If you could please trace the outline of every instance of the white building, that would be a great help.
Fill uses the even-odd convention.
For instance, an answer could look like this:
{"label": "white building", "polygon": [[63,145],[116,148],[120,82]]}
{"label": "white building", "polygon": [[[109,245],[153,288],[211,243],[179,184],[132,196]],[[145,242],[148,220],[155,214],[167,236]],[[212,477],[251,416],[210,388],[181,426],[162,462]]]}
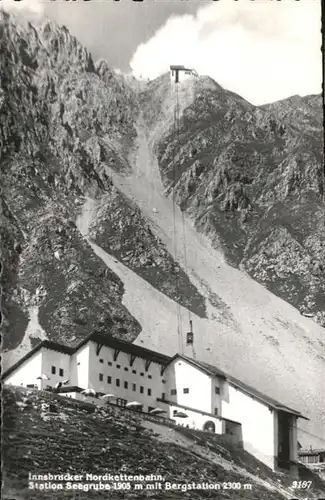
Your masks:
{"label": "white building", "polygon": [[[131,402],[136,402],[142,405],[142,411],[148,412],[157,407],[164,410],[168,417],[178,424],[201,430],[207,430],[228,436],[234,441],[242,443],[245,449],[274,470],[281,469],[294,470],[298,460],[297,431],[297,418],[305,418],[299,413],[266,396],[210,365],[179,354],[171,357],[149,350],[128,342],[106,335],[95,333],[90,335],[75,348],[64,346],[47,340],[40,343],[24,357],[3,374],[4,384],[28,386],[36,385],[40,389],[48,389],[66,378],[70,381],[64,392],[73,397],[78,397],[82,389],[90,388],[101,394],[110,394],[114,396],[114,403],[122,407]],[[38,379],[43,374],[43,379]]]}
{"label": "white building", "polygon": [[174,83],[181,83],[189,78],[197,77],[198,75],[196,71],[194,69],[190,68],[186,68],[185,66],[181,65],[171,65],[170,68],[170,74],[171,82]]}

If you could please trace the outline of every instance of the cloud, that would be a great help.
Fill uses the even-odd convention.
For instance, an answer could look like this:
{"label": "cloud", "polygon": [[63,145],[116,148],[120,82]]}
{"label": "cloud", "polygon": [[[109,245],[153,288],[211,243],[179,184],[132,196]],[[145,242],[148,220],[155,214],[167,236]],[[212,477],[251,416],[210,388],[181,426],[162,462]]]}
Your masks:
{"label": "cloud", "polygon": [[33,19],[34,18],[42,17],[44,14],[44,1],[40,0],[22,0],[18,1],[10,0],[0,0],[0,8],[8,12],[16,13],[20,13],[25,16]]}
{"label": "cloud", "polygon": [[209,75],[225,88],[239,94],[254,104],[259,104],[275,101],[296,94],[304,95],[321,92],[321,13],[320,2],[300,2],[289,0],[274,3],[266,0],[214,3],[199,9],[195,15],[172,16],[148,41],[138,46],[130,62],[134,76],[152,79],[168,71],[170,64],[184,64],[193,67],[201,74]]}

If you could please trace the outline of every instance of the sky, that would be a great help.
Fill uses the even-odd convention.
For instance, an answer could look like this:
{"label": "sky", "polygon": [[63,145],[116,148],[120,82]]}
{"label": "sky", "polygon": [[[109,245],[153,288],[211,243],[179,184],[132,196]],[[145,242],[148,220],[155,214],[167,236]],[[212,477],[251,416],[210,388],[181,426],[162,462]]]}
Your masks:
{"label": "sky", "polygon": [[297,1],[293,0],[239,0],[222,0],[215,2],[208,0],[145,0],[140,3],[123,0],[116,2],[112,0],[100,0],[68,2],[64,1],[24,0],[16,3],[11,0],[2,0],[3,5],[32,9],[35,15],[46,15],[67,27],[92,53],[95,59],[101,57],[107,60],[110,66],[125,73],[133,73],[135,77],[154,78],[168,71],[170,63],[184,64],[195,68],[198,73],[208,75],[228,90],[235,92],[256,105],[274,101],[298,94],[303,95],[320,93],[322,76],[321,33],[321,9],[320,0]]}

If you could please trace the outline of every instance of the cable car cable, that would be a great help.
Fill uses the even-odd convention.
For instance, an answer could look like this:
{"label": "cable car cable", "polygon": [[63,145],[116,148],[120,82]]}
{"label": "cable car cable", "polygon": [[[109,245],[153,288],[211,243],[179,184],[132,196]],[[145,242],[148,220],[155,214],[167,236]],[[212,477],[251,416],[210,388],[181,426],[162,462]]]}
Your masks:
{"label": "cable car cable", "polygon": [[[178,154],[180,154],[180,126],[179,99],[178,86],[176,82],[176,111],[175,115],[176,125],[176,136],[177,140]],[[187,254],[186,247],[186,234],[185,219],[183,210],[181,208],[181,212],[183,239],[184,266],[185,268],[186,276],[188,276]],[[188,308],[188,316],[189,320],[190,330],[186,335],[186,345],[192,344],[192,353],[194,360],[196,355],[195,352],[193,339],[194,341],[192,322],[191,316],[191,312]],[[181,352],[183,353],[183,340],[181,340],[182,350]],[[183,337],[181,333],[181,339]],[[176,172],[175,175],[176,178]],[[175,184],[174,187],[175,190]]]}
{"label": "cable car cable", "polygon": [[[172,195],[173,207],[173,226],[174,248],[174,252],[175,266],[177,261],[177,242],[176,219],[176,166],[177,162],[174,157],[173,168],[173,191]],[[177,318],[177,330],[179,351],[182,355],[183,352],[182,331],[182,322],[181,311],[179,301],[179,281],[178,272],[175,271],[176,294]],[[176,143],[177,143],[177,103],[176,105],[176,109],[174,113],[174,131]],[[176,94],[177,92],[177,83],[176,85]]]}

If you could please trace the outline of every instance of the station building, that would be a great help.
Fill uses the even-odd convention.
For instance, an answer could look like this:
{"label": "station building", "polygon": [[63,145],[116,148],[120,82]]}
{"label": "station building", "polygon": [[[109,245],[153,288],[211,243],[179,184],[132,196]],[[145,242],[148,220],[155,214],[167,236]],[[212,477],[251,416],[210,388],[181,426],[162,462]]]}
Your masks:
{"label": "station building", "polygon": [[61,392],[70,397],[82,398],[81,391],[85,389],[92,389],[99,395],[109,395],[111,403],[124,407],[131,403],[139,406],[143,412],[161,411],[167,417],[179,425],[184,425],[190,428],[213,432],[220,435],[226,435],[273,470],[295,470],[298,460],[297,418],[305,418],[300,413],[267,396],[211,365],[180,354],[171,357],[113,337],[99,333],[93,333],[75,347],[70,347],[46,340],[41,342],[25,356],[5,372],[2,377],[4,384],[29,387],[36,387],[41,390],[51,390],[60,382],[66,382]]}

